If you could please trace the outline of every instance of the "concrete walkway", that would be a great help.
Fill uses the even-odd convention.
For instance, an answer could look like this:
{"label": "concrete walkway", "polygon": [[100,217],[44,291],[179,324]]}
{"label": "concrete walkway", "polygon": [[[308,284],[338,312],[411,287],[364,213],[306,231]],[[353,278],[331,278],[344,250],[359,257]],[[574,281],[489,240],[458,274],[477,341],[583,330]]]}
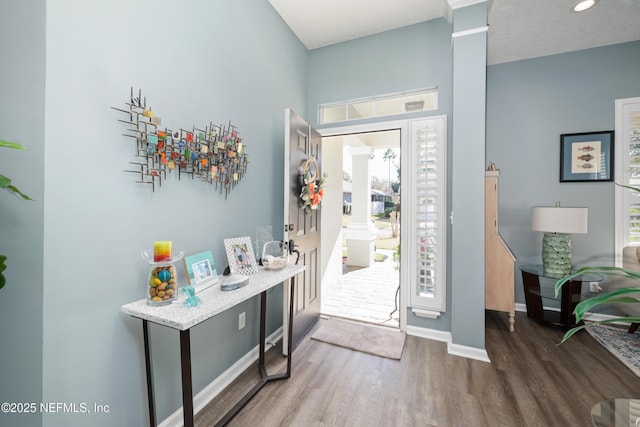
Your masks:
{"label": "concrete walkway", "polygon": [[399,272],[396,268],[392,255],[393,251],[378,249],[377,252],[388,256],[383,262],[375,262],[370,268],[349,267],[345,266],[341,280],[332,286],[322,289],[322,302],[321,313],[328,316],[346,318],[370,323],[381,324],[395,327],[399,327],[399,314],[396,308],[396,294],[399,284]]}

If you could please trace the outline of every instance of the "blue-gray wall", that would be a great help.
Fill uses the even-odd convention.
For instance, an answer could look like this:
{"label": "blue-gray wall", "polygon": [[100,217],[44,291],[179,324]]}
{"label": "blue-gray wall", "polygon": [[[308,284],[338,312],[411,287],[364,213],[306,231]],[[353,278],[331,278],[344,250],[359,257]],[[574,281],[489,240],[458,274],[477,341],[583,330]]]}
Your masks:
{"label": "blue-gray wall", "polygon": [[[316,120],[316,104],[438,85],[440,92],[440,113],[452,117],[452,79],[451,24],[437,20],[313,51],[308,53],[266,1],[261,0],[176,3],[168,1],[117,1],[101,4],[70,0],[46,3],[38,0],[10,1],[0,4],[0,51],[3,56],[0,84],[0,138],[20,141],[31,149],[26,152],[1,151],[0,168],[37,201],[27,204],[0,194],[0,252],[9,255],[8,286],[0,292],[0,314],[3,363],[0,367],[0,397],[8,401],[86,402],[110,405],[110,415],[49,414],[42,425],[144,425],[146,418],[141,322],[119,313],[120,305],[142,297],[148,268],[138,254],[156,240],[173,239],[175,249],[193,253],[211,249],[219,265],[227,263],[221,239],[254,234],[257,226],[272,225],[276,239],[281,236],[284,107],[304,112],[312,122]],[[579,259],[613,252],[613,183],[558,184],[559,134],[613,128],[613,99],[640,95],[640,42],[488,67],[486,158],[501,168],[500,217],[502,235],[522,262],[540,252],[540,237],[529,230],[529,206],[560,201],[567,205],[587,205],[590,209],[590,234],[574,237],[574,253]],[[206,184],[170,179],[154,193],[123,172],[133,155],[132,139],[123,137],[119,114],[109,108],[126,103],[130,86],[142,88],[149,104],[169,128],[232,120],[245,140],[251,161],[248,173],[226,201]],[[257,343],[257,302],[251,301],[193,329],[194,376],[196,393]],[[180,406],[177,334],[160,328],[152,328],[159,419],[163,419]],[[412,317],[409,324],[450,330],[451,300],[447,315],[434,324]],[[0,413],[0,424],[41,425],[40,416],[11,418]],[[239,311],[246,311],[248,327],[239,333],[235,328]],[[277,314],[268,320],[273,331],[281,321]],[[467,320],[481,322],[481,315],[473,311]],[[517,276],[518,301],[523,302],[520,280]],[[272,296],[278,313],[280,290]]]}
{"label": "blue-gray wall", "polygon": [[[487,73],[487,135],[486,160],[494,162],[501,171],[499,191],[499,218],[501,234],[518,259],[517,266],[526,263],[540,263],[542,234],[530,230],[530,208],[535,205],[553,205],[557,200],[566,206],[585,206],[589,208],[589,233],[572,235],[573,256],[576,262],[605,258],[611,259],[614,252],[614,183],[559,183],[560,134],[614,129],[614,99],[640,96],[640,41],[570,53],[490,66]],[[516,269],[516,302],[524,303],[521,273]]]}
{"label": "blue-gray wall", "polygon": [[453,223],[450,228],[451,236],[449,290],[451,297],[451,334],[453,343],[484,350],[484,266],[484,250],[485,246],[484,231],[484,179],[486,80],[486,57],[487,35],[486,31],[487,5],[485,2],[454,11],[453,56],[453,119],[452,150],[448,152],[452,166],[452,177],[448,183],[453,215]]}
{"label": "blue-gray wall", "polygon": [[[2,153],[1,168],[38,201],[28,205],[2,195],[1,252],[6,252],[10,260],[7,289],[0,291],[3,355],[0,371],[2,400],[15,401],[96,403],[110,406],[109,415],[45,414],[43,426],[87,426],[144,425],[147,417],[141,322],[119,313],[120,305],[143,297],[148,268],[139,253],[157,240],[173,240],[174,249],[194,253],[211,249],[221,271],[227,261],[222,240],[227,237],[255,236],[256,226],[272,226],[276,237],[282,237],[284,107],[304,111],[306,95],[306,50],[268,3],[260,0],[175,3],[170,1],[119,1],[100,3],[67,0],[47,3],[43,2],[3,2],[0,8],[2,63],[0,132],[3,138],[18,140],[31,148],[27,153]],[[234,122],[244,140],[251,164],[239,186],[226,199],[207,184],[170,177],[152,194],[150,186],[135,184],[135,175],[123,173],[134,154],[133,140],[121,135],[126,127],[111,106],[124,107],[131,86],[142,89],[147,101],[168,128]],[[257,344],[257,305],[254,299],[193,329],[194,387],[195,393]],[[180,407],[178,333],[161,328],[152,328],[158,415],[160,421]],[[281,288],[273,293],[269,331],[281,325]],[[240,311],[247,311],[247,328],[237,332],[237,318]],[[0,414],[0,425],[29,425],[23,415],[18,424]]]}
{"label": "blue-gray wall", "polygon": [[451,114],[451,24],[444,19],[438,19],[366,37],[309,51],[309,71],[307,107],[306,114],[311,124],[319,128],[317,121],[317,106],[320,104],[430,87],[439,87],[439,109],[429,115]]}
{"label": "blue-gray wall", "polygon": [[[309,71],[307,117],[317,126],[317,108],[319,104],[430,87],[438,87],[438,109],[427,113],[417,113],[357,121],[357,123],[377,122],[445,114],[448,118],[448,151],[451,151],[452,107],[452,44],[451,39],[452,25],[445,19],[438,19],[310,51],[309,56]],[[451,293],[447,291],[447,312],[435,321],[417,317],[408,309],[407,320],[409,325],[449,331],[451,322]],[[453,158],[449,157],[448,171],[452,170],[451,166]],[[448,270],[450,274],[451,262],[448,256]],[[450,249],[450,232],[447,245]],[[334,123],[324,127],[335,127]],[[356,122],[344,122],[348,125]],[[448,198],[450,204],[451,197],[449,193]]]}
{"label": "blue-gray wall", "polygon": [[[45,0],[8,0],[0,3],[0,96],[0,139],[18,142],[29,149],[22,151],[0,148],[0,174],[10,177],[15,185],[36,201],[26,202],[15,198],[5,191],[0,191],[0,254],[6,255],[8,268],[5,273],[8,283],[0,292],[0,353],[2,360],[0,367],[0,402],[42,402],[43,268],[44,166],[45,32]],[[40,414],[0,414],[0,426],[40,426],[42,418]]]}

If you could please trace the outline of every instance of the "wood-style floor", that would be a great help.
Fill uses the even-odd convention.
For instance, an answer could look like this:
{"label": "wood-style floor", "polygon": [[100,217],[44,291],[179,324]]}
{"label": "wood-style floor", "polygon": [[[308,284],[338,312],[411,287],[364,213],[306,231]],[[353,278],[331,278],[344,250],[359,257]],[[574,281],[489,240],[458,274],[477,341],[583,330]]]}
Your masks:
{"label": "wood-style floor", "polygon": [[[448,355],[445,343],[408,336],[401,361],[391,360],[349,350],[313,340],[307,335],[293,353],[292,379],[269,384],[231,421],[230,426],[462,426],[589,426],[591,406],[604,399],[616,397],[640,397],[640,379],[585,332],[581,332],[559,347],[562,331],[540,325],[527,318],[525,313],[517,313],[515,334],[509,333],[506,314],[486,312],[486,349],[492,363],[487,363]],[[235,402],[237,394],[242,394],[255,383],[257,375],[252,367],[196,417],[197,426],[210,426]],[[282,365],[282,357],[272,350],[269,359],[274,368]]]}

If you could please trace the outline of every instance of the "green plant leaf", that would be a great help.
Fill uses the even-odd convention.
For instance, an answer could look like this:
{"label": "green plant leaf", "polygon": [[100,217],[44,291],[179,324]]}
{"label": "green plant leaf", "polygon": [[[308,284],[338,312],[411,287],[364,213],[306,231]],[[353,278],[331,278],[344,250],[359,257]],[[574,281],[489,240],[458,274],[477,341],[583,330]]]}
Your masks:
{"label": "green plant leaf", "polygon": [[638,192],[640,192],[640,188],[626,185],[621,185],[623,184],[614,183],[617,185],[621,187],[625,188]]}
{"label": "green plant leaf", "polygon": [[588,322],[583,325],[573,328],[566,332],[562,339],[562,340],[559,344],[563,343],[576,333],[581,330],[592,325],[597,324],[604,324],[620,322],[640,323],[640,317],[616,317],[618,318],[613,318],[600,321],[594,321]]}
{"label": "green plant leaf", "polygon": [[576,321],[580,321],[587,312],[597,305],[615,303],[640,303],[640,300],[637,298],[625,296],[629,294],[640,294],[640,287],[636,288],[621,288],[595,297],[589,298],[577,304],[574,310],[574,313],[576,317]]}
{"label": "green plant leaf", "polygon": [[18,143],[1,140],[0,141],[0,147],[12,148],[15,149],[25,150],[27,149]]}
{"label": "green plant leaf", "polygon": [[34,200],[32,199],[27,195],[23,193],[16,187],[12,185],[9,185],[5,188],[8,190],[19,196],[25,200],[30,201]]}
{"label": "green plant leaf", "polygon": [[618,267],[610,267],[606,266],[604,267],[584,267],[569,275],[564,277],[556,282],[555,291],[556,298],[559,296],[562,286],[567,282],[575,278],[584,274],[591,273],[613,276],[620,276],[629,278],[640,281],[640,272],[633,271]]}
{"label": "green plant leaf", "polygon": [[6,283],[6,279],[4,275],[3,276],[3,272],[6,268],[5,259],[6,261],[7,257],[3,255],[0,255],[0,289],[2,289]]}
{"label": "green plant leaf", "polygon": [[0,174],[0,188],[5,188],[9,186],[11,182],[11,180],[7,177],[3,175]]}
{"label": "green plant leaf", "polygon": [[575,327],[566,332],[561,341],[559,344],[561,344],[563,343],[576,333],[581,330],[585,328],[588,325],[580,325],[582,326]]}

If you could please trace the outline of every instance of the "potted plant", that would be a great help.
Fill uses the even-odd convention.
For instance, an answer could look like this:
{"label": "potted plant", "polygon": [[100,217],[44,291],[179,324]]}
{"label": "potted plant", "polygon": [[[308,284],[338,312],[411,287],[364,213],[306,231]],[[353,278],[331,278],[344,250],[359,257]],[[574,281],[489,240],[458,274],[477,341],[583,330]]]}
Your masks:
{"label": "potted plant", "polygon": [[[25,200],[32,200],[30,197],[20,191],[17,187],[12,184],[10,179],[4,175],[0,174],[0,189],[4,189]],[[0,255],[0,289],[2,289],[6,283],[6,279],[3,273],[6,268],[6,262],[7,257],[3,255]],[[11,142],[0,140],[0,147],[11,148],[16,149],[25,150],[25,148],[19,144]]]}
{"label": "potted plant", "polygon": [[[620,303],[640,304],[640,276],[639,272],[634,271],[618,267],[583,267],[571,274],[557,281],[555,287],[556,298],[558,296],[562,286],[567,282],[574,278],[587,273],[593,273],[611,276],[619,276],[636,281],[634,285],[626,287],[619,288],[608,293],[589,298],[577,304],[574,310],[574,314],[576,318],[576,324],[584,320],[584,316],[594,307],[605,304]],[[567,331],[563,337],[561,343],[565,341],[580,330],[592,324],[612,323],[621,321],[625,322],[640,323],[640,317],[628,316],[630,317],[619,317],[598,321],[588,321]]]}

